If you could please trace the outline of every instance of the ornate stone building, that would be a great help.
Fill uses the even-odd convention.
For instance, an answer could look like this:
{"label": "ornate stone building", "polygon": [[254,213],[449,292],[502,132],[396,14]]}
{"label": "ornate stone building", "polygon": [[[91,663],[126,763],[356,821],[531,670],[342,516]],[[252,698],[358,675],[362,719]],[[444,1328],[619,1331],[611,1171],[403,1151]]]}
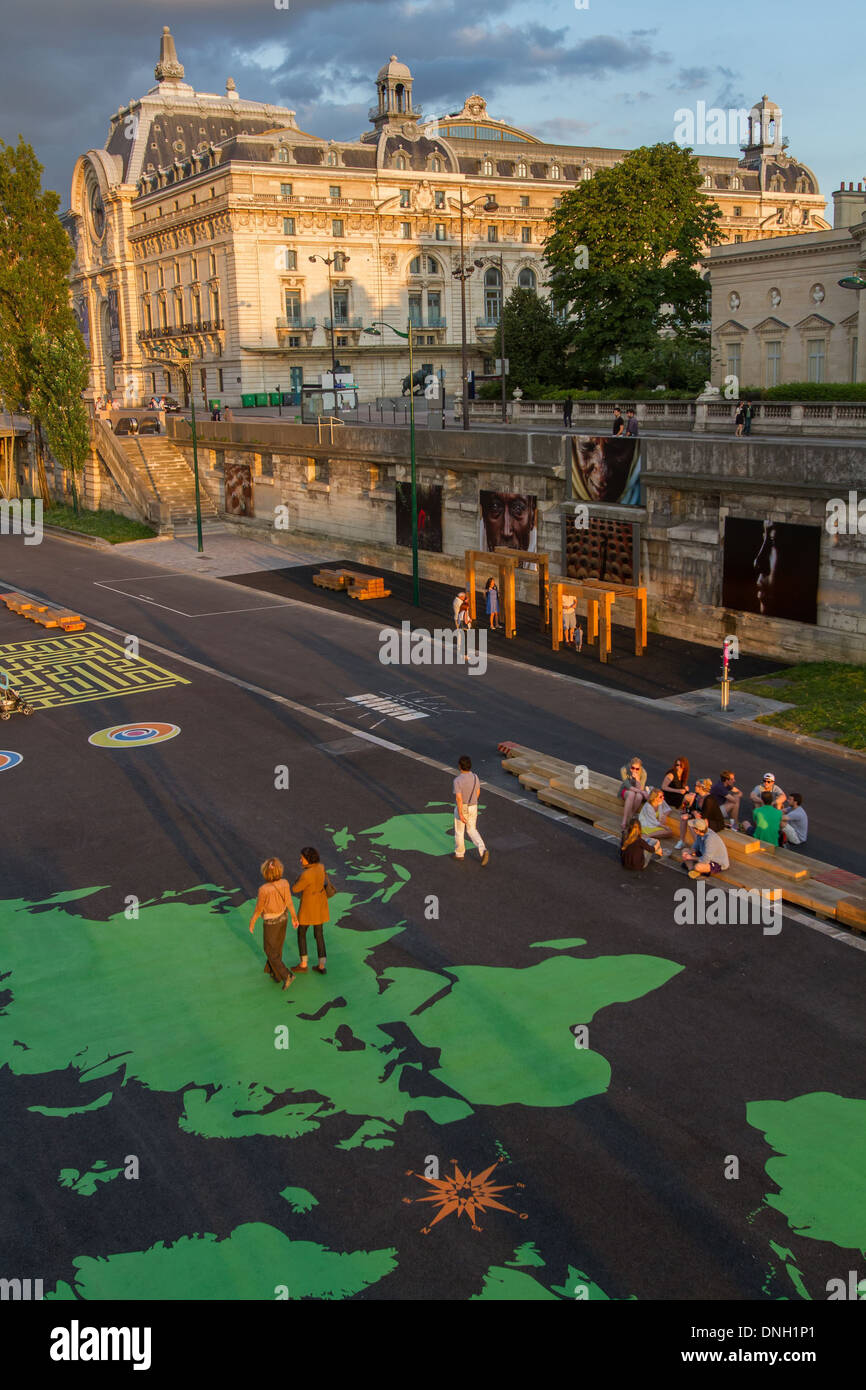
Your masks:
{"label": "ornate stone building", "polygon": [[[491,367],[502,303],[517,284],[543,293],[542,249],[551,210],[572,186],[622,159],[624,151],[550,144],[488,115],[483,97],[471,95],[460,113],[426,122],[415,107],[411,71],[393,56],[376,78],[377,103],[370,111],[371,128],[356,141],[329,141],[300,130],[290,109],[241,99],[230,77],[223,95],[195,91],[187,82],[168,28],[164,29],[154,88],[112,115],[106,146],[79,157],[73,174],[70,211],[63,218],[78,252],[72,274],[73,303],[92,355],[94,393],[113,392],[133,403],[164,392],[183,396],[184,380],[165,360],[181,348],[189,352],[196,400],[216,397],[235,406],[247,392],[298,390],[330,368],[332,354],[353,371],[363,400],[398,392],[407,368],[405,343],[382,328],[378,336],[363,331],[378,319],[400,328],[413,321],[417,360],[445,373],[446,390],[459,393],[461,328],[459,280],[461,201],[465,250],[469,364],[477,372]],[[707,192],[721,207],[728,240],[748,240],[827,225],[815,176],[778,147],[763,103],[743,158],[701,157]]]}
{"label": "ornate stone building", "polygon": [[834,192],[834,229],[739,246],[727,245],[712,248],[707,260],[712,291],[712,338],[716,383],[725,375],[736,375],[743,387],[768,387],[790,382],[866,382],[866,356],[859,348],[866,340],[866,292],[838,284],[844,278],[860,279],[866,286],[866,191],[851,184]]}

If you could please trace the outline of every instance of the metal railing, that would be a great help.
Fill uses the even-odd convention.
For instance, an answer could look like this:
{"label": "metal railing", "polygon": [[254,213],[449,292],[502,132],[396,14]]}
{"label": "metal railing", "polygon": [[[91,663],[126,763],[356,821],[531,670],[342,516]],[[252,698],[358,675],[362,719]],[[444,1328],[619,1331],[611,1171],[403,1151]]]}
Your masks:
{"label": "metal railing", "polygon": [[303,319],[298,319],[282,317],[277,317],[276,322],[277,328],[286,329],[290,331],[299,331],[315,329],[317,322],[315,317]]}
{"label": "metal railing", "polygon": [[493,317],[491,316],[478,316],[475,321],[477,328],[488,329],[499,328],[500,324],[500,316]]}
{"label": "metal railing", "polygon": [[223,318],[203,321],[197,323],[183,323],[179,325],[153,328],[139,331],[137,336],[141,342],[220,331],[224,331],[225,324]]}
{"label": "metal railing", "polygon": [[348,317],[343,318],[337,317],[332,321],[331,317],[326,317],[323,321],[324,327],[329,330],[333,327],[336,331],[352,329],[359,329],[363,327],[363,318],[359,316]]}

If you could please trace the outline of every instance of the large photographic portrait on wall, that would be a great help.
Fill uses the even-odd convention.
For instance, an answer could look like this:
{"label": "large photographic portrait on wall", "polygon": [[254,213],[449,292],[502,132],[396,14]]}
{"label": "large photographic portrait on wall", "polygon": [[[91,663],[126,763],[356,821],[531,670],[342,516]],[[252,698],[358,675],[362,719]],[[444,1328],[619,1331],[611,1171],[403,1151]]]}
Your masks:
{"label": "large photographic portrait on wall", "polygon": [[[442,500],[443,489],[440,484],[416,484],[419,549],[439,553],[443,551]],[[411,482],[396,482],[396,545],[410,549],[412,533],[411,494]]]}
{"label": "large photographic portrait on wall", "polygon": [[574,436],[571,440],[571,500],[589,503],[616,503],[624,505],[638,505],[640,500],[641,444],[640,438],[616,436]]}
{"label": "large photographic portrait on wall", "polygon": [[728,516],[725,522],[722,599],[725,608],[813,624],[817,623],[817,602],[821,527]]}
{"label": "large photographic portrait on wall", "polygon": [[577,582],[588,579],[632,586],[639,585],[639,528],[636,523],[589,515],[586,527],[575,526],[575,516],[565,513],[565,576]]}
{"label": "large photographic portrait on wall", "polygon": [[[536,495],[480,490],[480,522],[479,549],[490,551],[501,548],[533,552],[538,550],[537,533],[537,517],[538,511]],[[523,561],[521,567],[533,567],[529,562]]]}
{"label": "large photographic portrait on wall", "polygon": [[249,465],[226,463],[224,470],[225,510],[228,515],[250,517],[254,515],[252,473]]}

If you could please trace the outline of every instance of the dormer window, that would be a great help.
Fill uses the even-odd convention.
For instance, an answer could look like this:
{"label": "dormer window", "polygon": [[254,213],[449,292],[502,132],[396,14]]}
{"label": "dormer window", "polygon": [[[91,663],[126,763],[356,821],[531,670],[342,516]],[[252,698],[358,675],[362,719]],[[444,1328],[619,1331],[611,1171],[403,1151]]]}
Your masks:
{"label": "dormer window", "polygon": [[713,188],[713,180],[711,175],[707,174],[704,178],[704,187],[709,188]]}
{"label": "dormer window", "polygon": [[327,162],[328,166],[333,167],[337,165],[337,156],[335,152],[332,151],[328,153]]}
{"label": "dormer window", "polygon": [[739,189],[741,186],[741,180],[735,176],[731,178],[730,187],[735,190]]}
{"label": "dormer window", "polygon": [[432,172],[437,173],[441,172],[441,161],[437,158],[433,158],[430,167]]}
{"label": "dormer window", "polygon": [[482,174],[486,176],[492,176],[494,172],[492,161],[488,158],[485,158],[482,163]]}
{"label": "dormer window", "polygon": [[288,150],[284,147],[280,147],[278,154],[278,158],[280,162],[288,162]]}
{"label": "dormer window", "polygon": [[404,156],[401,154],[396,157],[395,162],[395,168],[398,170],[405,170],[407,167],[407,162]]}
{"label": "dormer window", "polygon": [[584,181],[591,179],[593,172],[591,166],[585,166],[582,171],[582,176]]}
{"label": "dormer window", "polygon": [[550,166],[549,175],[551,179],[558,180],[561,178],[561,170],[558,164],[555,163]]}
{"label": "dormer window", "polygon": [[528,175],[528,171],[526,163],[522,161],[520,161],[517,166],[517,176],[521,178],[526,178]]}

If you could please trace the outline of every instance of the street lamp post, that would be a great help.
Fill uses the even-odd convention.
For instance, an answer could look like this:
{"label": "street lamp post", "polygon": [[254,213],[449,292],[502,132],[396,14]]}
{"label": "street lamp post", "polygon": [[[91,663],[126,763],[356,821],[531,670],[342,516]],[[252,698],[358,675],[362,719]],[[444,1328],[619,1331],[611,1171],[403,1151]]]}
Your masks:
{"label": "street lamp post", "polygon": [[332,258],[320,255],[312,255],[308,257],[310,262],[320,261],[328,266],[329,299],[331,314],[331,347],[332,373],[334,396],[334,411],[338,414],[338,404],[336,374],[335,337],[335,318],[331,267],[337,264],[339,258],[341,269],[351,258],[347,255],[335,252]]}
{"label": "street lamp post", "polygon": [[[492,261],[498,264],[500,276],[500,338],[501,370],[501,416],[503,423],[507,423],[506,375],[505,366],[505,335],[504,312],[505,293],[504,278],[504,257],[502,253],[497,257],[488,257]],[[483,267],[484,263],[483,259],[476,259],[475,264],[479,269]]]}
{"label": "street lamp post", "polygon": [[462,426],[464,430],[469,430],[468,359],[466,313],[466,280],[474,271],[474,267],[465,267],[464,210],[483,200],[486,212],[494,212],[499,208],[493,194],[483,194],[469,201],[464,200],[461,190],[459,205],[460,215],[460,269],[452,272],[453,277],[460,280],[461,290],[461,355],[463,386],[462,391]]}
{"label": "street lamp post", "polygon": [[420,599],[418,529],[416,453],[414,393],[413,324],[409,317],[406,333],[381,320],[376,321],[364,331],[373,335],[380,336],[380,328],[388,328],[398,336],[408,340],[409,362],[410,412],[410,466],[411,488],[411,535],[413,586],[413,606],[420,607]]}
{"label": "street lamp post", "polygon": [[199,556],[203,555],[203,544],[200,493],[200,484],[198,463],[196,421],[194,391],[189,348],[182,348],[178,350],[179,357],[187,359],[186,363],[178,363],[179,368],[183,372],[189,388],[191,408],[191,422],[195,492],[197,539],[197,552]]}

